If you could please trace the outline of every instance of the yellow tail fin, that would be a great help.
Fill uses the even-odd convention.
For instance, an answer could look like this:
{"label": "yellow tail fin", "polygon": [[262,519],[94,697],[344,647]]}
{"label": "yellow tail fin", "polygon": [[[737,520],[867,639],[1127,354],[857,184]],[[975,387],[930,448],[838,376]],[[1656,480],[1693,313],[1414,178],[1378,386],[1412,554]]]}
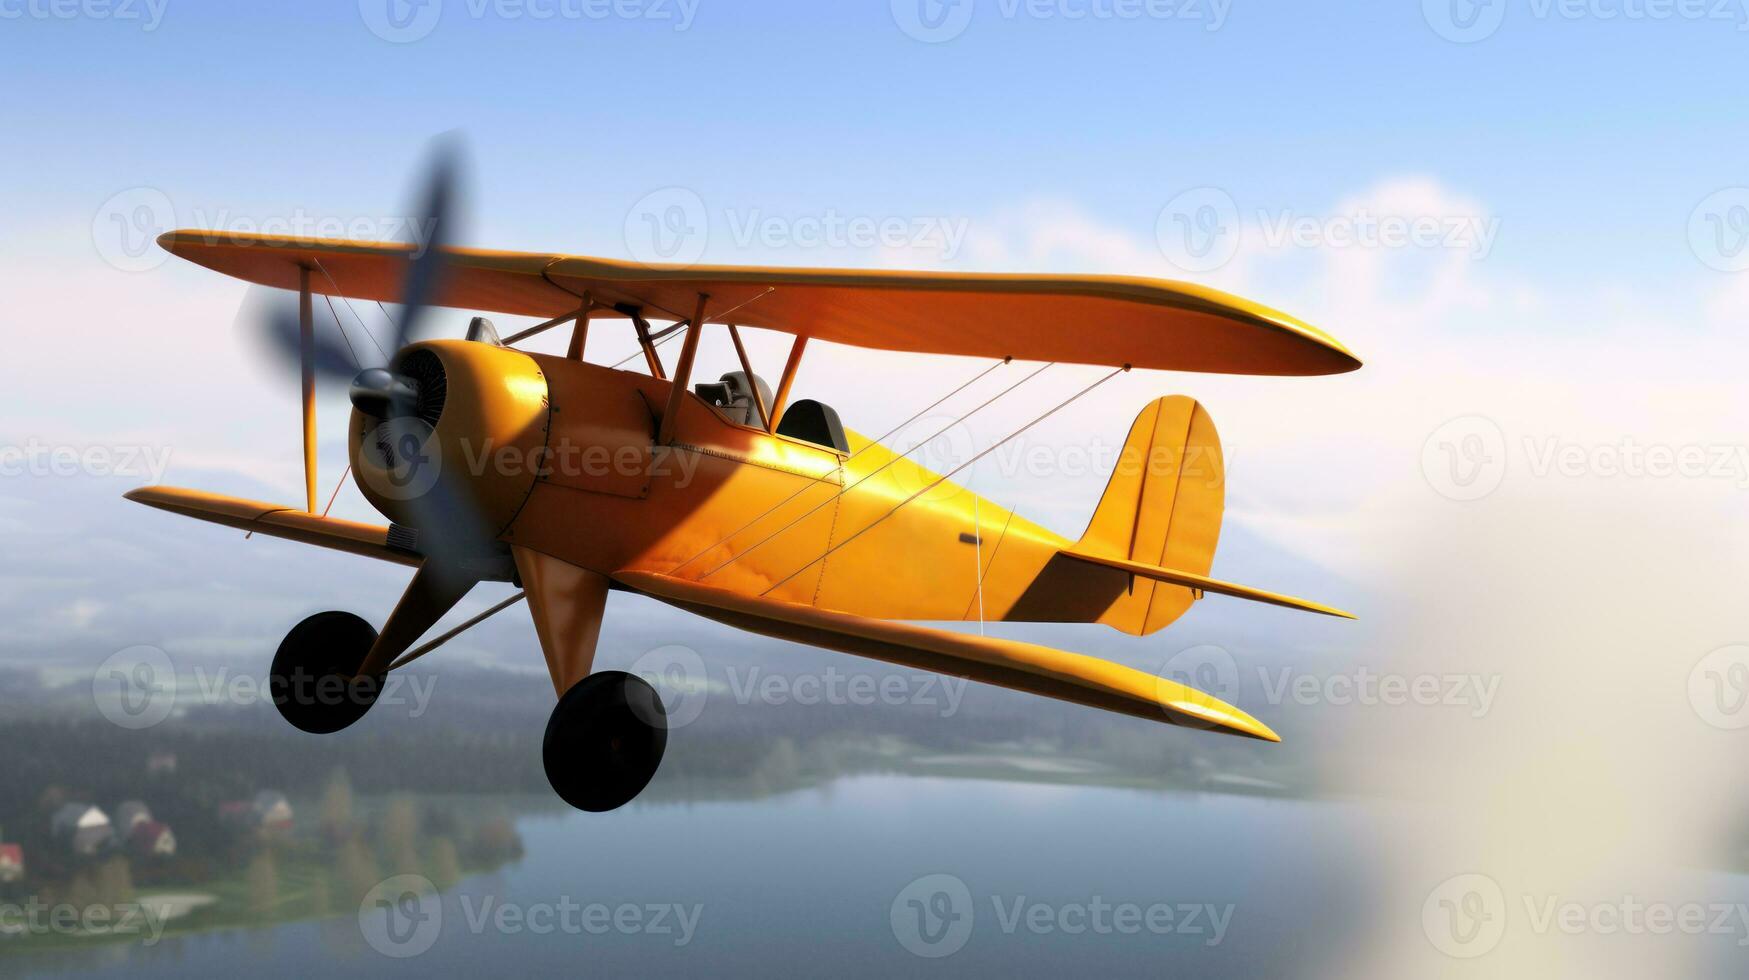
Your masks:
{"label": "yellow tail fin", "polygon": [[[1194,398],[1170,395],[1153,401],[1141,411],[1131,428],[1113,474],[1084,535],[1072,551],[1080,555],[1104,557],[1206,576],[1212,565],[1224,510],[1225,468],[1219,438],[1209,414]],[[1143,636],[1167,625],[1184,613],[1196,596],[1191,588],[1150,579],[1133,579],[1127,594],[1113,604],[1099,620],[1126,632]]]}
{"label": "yellow tail fin", "polygon": [[1181,395],[1158,399],[1143,410],[1131,428],[1117,466],[1085,534],[1075,546],[1060,553],[1062,557],[1128,575],[1128,588],[1099,616],[1099,621],[1139,636],[1151,633],[1177,620],[1202,593],[1214,593],[1343,618],[1354,618],[1351,614],[1323,604],[1209,577],[1224,509],[1225,471],[1219,439],[1208,413],[1194,400]]}

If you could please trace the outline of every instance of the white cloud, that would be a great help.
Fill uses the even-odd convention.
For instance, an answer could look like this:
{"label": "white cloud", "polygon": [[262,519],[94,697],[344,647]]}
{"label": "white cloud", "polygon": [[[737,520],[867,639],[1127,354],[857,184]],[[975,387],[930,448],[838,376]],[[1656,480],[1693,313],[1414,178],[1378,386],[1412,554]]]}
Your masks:
{"label": "white cloud", "polygon": [[[1140,374],[1066,413],[1059,438],[1087,432],[1119,434],[1143,399],[1177,389],[1209,404],[1230,456],[1229,519],[1252,524],[1289,548],[1364,578],[1406,526],[1445,515],[1458,505],[1435,494],[1420,470],[1422,443],[1452,417],[1481,413],[1505,430],[1515,457],[1505,492],[1594,492],[1607,488],[1609,478],[1595,473],[1573,480],[1529,473],[1526,452],[1551,441],[1594,449],[1623,443],[1721,447],[1744,441],[1749,425],[1737,376],[1744,345],[1739,326],[1749,303],[1749,276],[1691,301],[1679,300],[1694,284],[1620,284],[1570,295],[1540,287],[1491,250],[1486,259],[1462,248],[1297,247],[1263,226],[1283,214],[1244,208],[1243,242],[1232,261],[1214,273],[1192,276],[1170,266],[1148,237],[1105,223],[1067,202],[1033,202],[975,223],[965,264],[985,268],[1134,273],[1192,279],[1272,304],[1333,333],[1368,363],[1356,375],[1298,380]],[[1427,176],[1383,179],[1333,202],[1313,217],[1380,215],[1431,217],[1455,227],[1490,228],[1509,239],[1513,227],[1477,200]],[[1729,480],[1684,480],[1671,491],[1717,502],[1737,492]],[[1057,524],[1079,527],[1072,514]]]}
{"label": "white cloud", "polygon": [[62,627],[78,631],[89,629],[105,608],[105,604],[93,598],[80,598],[64,605],[58,611],[56,617]]}
{"label": "white cloud", "polygon": [[1122,230],[1102,224],[1071,202],[1052,200],[1035,200],[972,222],[965,249],[965,265],[988,271],[1038,272],[1042,271],[1145,275],[1159,275],[1165,262],[1157,250]]}

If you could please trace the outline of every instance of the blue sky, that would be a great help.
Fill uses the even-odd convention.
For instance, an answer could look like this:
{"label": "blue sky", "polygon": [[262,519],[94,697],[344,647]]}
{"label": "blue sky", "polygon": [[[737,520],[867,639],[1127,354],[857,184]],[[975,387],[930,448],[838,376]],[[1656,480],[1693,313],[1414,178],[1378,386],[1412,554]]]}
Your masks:
{"label": "blue sky", "polygon": [[[1720,9],[1736,20],[1605,18],[1626,0],[1589,0],[1585,17],[1542,14],[1532,0],[1504,0],[1505,20],[1491,37],[1465,45],[1442,39],[1415,0],[1345,5],[1235,1],[1215,30],[1210,0],[1168,19],[1005,15],[1003,0],[978,0],[965,32],[942,44],[907,37],[888,3],[725,3],[699,0],[691,26],[676,31],[678,20],[472,15],[467,0],[449,0],[434,31],[414,43],[390,44],[370,32],[357,2],[248,4],[166,0],[162,21],[31,18],[29,0],[7,0],[26,17],[1,21],[10,132],[17,147],[0,165],[14,196],[7,225],[19,231],[88,211],[114,191],[144,183],[165,188],[183,207],[377,209],[396,199],[425,138],[455,128],[470,136],[482,180],[480,237],[495,246],[614,251],[620,215],[645,191],[670,184],[769,209],[827,207],[976,215],[1029,196],[1068,197],[1109,223],[1146,232],[1161,204],[1182,188],[1214,184],[1262,207],[1320,209],[1375,174],[1427,173],[1484,202],[1507,222],[1498,259],[1551,283],[1691,272],[1682,232],[1688,212],[1707,193],[1746,179],[1741,5]],[[679,18],[678,0],[635,7]],[[1091,0],[1066,0],[1052,9],[1079,11]]]}

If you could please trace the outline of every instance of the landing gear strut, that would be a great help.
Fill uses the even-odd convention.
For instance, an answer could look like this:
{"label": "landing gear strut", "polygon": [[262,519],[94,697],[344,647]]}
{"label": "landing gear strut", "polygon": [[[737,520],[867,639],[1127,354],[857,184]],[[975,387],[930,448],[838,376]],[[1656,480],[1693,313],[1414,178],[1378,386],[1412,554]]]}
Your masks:
{"label": "landing gear strut", "polygon": [[571,806],[594,813],[614,810],[633,799],[651,781],[661,761],[667,740],[666,712],[656,692],[642,677],[619,671],[604,671],[589,675],[570,688],[559,701],[550,718],[543,743],[543,764],[553,790]]}
{"label": "landing gear strut", "polygon": [[345,728],[362,718],[379,696],[383,682],[377,677],[353,677],[379,636],[369,623],[352,613],[333,611],[311,615],[292,629],[279,646],[272,663],[269,683],[272,700],[282,717],[299,730],[315,734],[329,734]]}

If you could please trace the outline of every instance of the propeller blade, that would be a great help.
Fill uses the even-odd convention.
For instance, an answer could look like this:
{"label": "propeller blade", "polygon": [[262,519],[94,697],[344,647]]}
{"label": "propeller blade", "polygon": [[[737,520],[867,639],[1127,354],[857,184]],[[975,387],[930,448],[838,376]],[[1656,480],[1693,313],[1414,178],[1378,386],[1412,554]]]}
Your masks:
{"label": "propeller blade", "polygon": [[[360,334],[370,329],[360,321],[342,325],[328,303],[319,298],[314,303],[314,370],[322,383],[350,383],[362,369],[388,366],[395,353],[419,339],[419,329],[440,294],[448,260],[444,250],[458,239],[461,157],[459,138],[445,135],[435,140],[413,213],[415,252],[409,264],[399,304],[386,344]],[[237,320],[240,328],[264,338],[267,355],[291,372],[302,362],[302,352],[296,292],[258,286],[251,289]]]}
{"label": "propeller blade", "polygon": [[[257,286],[251,288],[238,315],[239,328],[259,338],[269,359],[294,371],[302,360],[301,333],[297,293]],[[349,347],[342,326],[336,321],[327,304],[318,298],[313,304],[313,364],[318,380],[324,382],[349,382],[360,369],[380,357],[375,346],[367,340],[362,341],[364,348],[355,356],[358,344]]]}
{"label": "propeller blade", "polygon": [[[345,384],[354,407],[383,423],[371,436],[383,453],[416,460],[431,429],[419,416],[421,389],[431,382],[414,370],[390,370],[402,349],[418,340],[435,304],[441,302],[449,261],[446,250],[462,236],[459,215],[463,210],[461,186],[462,156],[460,138],[449,133],[434,140],[411,211],[413,246],[397,307],[389,307],[390,330],[379,339],[340,299],[332,307],[322,297],[313,297],[309,362],[318,384]],[[495,532],[459,480],[439,480],[427,490],[405,498],[406,522],[418,531],[419,550],[427,556],[466,562],[489,550]],[[260,339],[269,358],[289,376],[298,377],[305,354],[296,292],[258,287],[252,289],[238,318],[239,326]],[[469,338],[492,342],[494,333],[487,325],[470,331]],[[313,273],[312,287],[327,286],[319,271]]]}
{"label": "propeller blade", "polygon": [[424,234],[424,241],[414,243],[418,248],[410,264],[403,289],[394,350],[418,340],[418,325],[440,291],[448,260],[444,250],[457,239],[456,219],[460,157],[457,141],[446,135],[434,141],[430,161],[416,212],[416,234]]}

